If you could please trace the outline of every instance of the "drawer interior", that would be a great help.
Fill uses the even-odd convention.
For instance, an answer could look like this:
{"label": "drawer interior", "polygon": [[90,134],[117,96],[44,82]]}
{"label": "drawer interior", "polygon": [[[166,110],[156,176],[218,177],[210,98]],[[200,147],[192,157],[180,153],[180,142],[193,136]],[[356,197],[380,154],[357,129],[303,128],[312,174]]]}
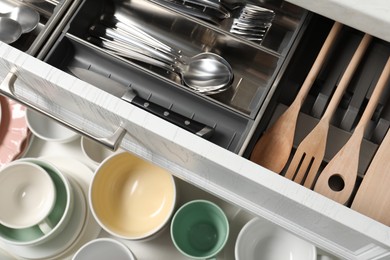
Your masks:
{"label": "drawer interior", "polygon": [[60,20],[62,16],[65,12],[67,7],[71,1],[66,0],[61,2],[56,0],[34,1],[5,0],[4,0],[0,0],[0,9],[2,14],[6,14],[14,11],[15,8],[22,6],[26,6],[37,12],[39,15],[39,21],[37,26],[31,31],[24,33],[15,41],[9,44],[12,46],[20,50],[28,53],[32,55],[35,55],[43,44],[45,39],[50,36],[51,33],[54,29],[54,25]]}
{"label": "drawer interior", "polygon": [[137,94],[143,98],[198,121],[214,128],[215,132],[208,140],[230,150],[236,151],[243,141],[244,135],[253,122],[239,114],[228,111],[224,107],[218,106],[194,95],[189,92],[179,92],[174,88],[171,87],[167,81],[162,81],[139,67],[115,58],[87,43],[69,35],[66,35],[59,41],[48,56],[46,62],[67,72],[69,67],[77,67],[86,68],[106,76],[109,76],[116,81],[126,86],[130,84]]}
{"label": "drawer interior", "polygon": [[[327,140],[324,158],[316,176],[316,180],[329,162],[350,138],[366,107],[390,53],[390,44],[379,39],[373,38],[357,68],[332,118]],[[317,124],[324,113],[347,66],[364,35],[365,34],[347,26],[343,26],[337,40],[314,82],[298,116],[293,145],[289,160],[280,174],[285,175],[298,146]],[[264,116],[257,127],[257,131],[246,150],[244,156],[250,158],[253,149],[263,134],[282,114],[294,100],[320,49],[333,24],[332,20],[319,16],[315,16],[300,43],[280,83],[275,92]],[[390,86],[386,86],[380,98],[379,102],[366,130],[361,144],[356,184],[353,192],[346,205],[350,206],[367,169],[384,137],[390,125],[390,106],[388,99],[390,92]],[[334,183],[335,187],[342,187],[344,181],[340,178],[338,183]]]}
{"label": "drawer interior", "polygon": [[[172,88],[176,88],[178,92],[189,92],[202,98],[236,112],[252,119],[256,116],[270,88],[281,71],[281,67],[285,59],[286,54],[293,44],[306,18],[305,12],[299,8],[293,8],[292,17],[293,25],[281,27],[281,20],[286,20],[284,16],[287,11],[279,6],[275,12],[279,13],[275,21],[275,28],[271,27],[269,35],[263,42],[274,47],[278,50],[248,41],[223,30],[215,26],[174,11],[158,3],[146,0],[120,1],[97,0],[99,1],[84,1],[76,12],[68,27],[67,33],[99,46],[103,45],[107,42],[100,40],[102,36],[106,38],[107,29],[115,28],[116,24],[110,24],[120,16],[120,22],[134,25],[158,40],[171,47],[183,56],[190,57],[205,52],[210,52],[218,55],[225,59],[232,68],[234,76],[233,80],[229,87],[218,93],[202,93],[186,86],[182,81],[180,75],[134,59],[113,54],[118,58],[132,64],[137,64],[160,79],[168,81]],[[291,5],[284,3],[287,9]],[[100,47],[106,52],[107,47]]]}
{"label": "drawer interior", "polygon": [[[138,95],[155,103],[214,128],[215,132],[210,141],[234,152],[238,152],[245,141],[247,135],[254,123],[254,119],[266,97],[269,90],[282,70],[282,66],[286,59],[286,51],[279,48],[280,53],[270,48],[244,40],[214,26],[181,14],[154,2],[145,0],[123,1],[110,1],[106,0],[88,1],[82,2],[62,31],[60,36],[45,58],[46,62],[67,72],[69,67],[82,67],[112,78],[125,85],[131,85]],[[113,21],[113,17],[124,19],[129,23],[135,25],[149,35],[178,51],[182,55],[189,57],[205,52],[211,52],[224,58],[232,67],[234,78],[230,87],[220,93],[212,94],[199,93],[185,86],[181,81],[181,77],[177,73],[119,55],[100,45],[102,27],[105,34]],[[279,45],[292,46],[295,39],[305,20],[305,12],[299,8],[292,13],[295,18],[293,33],[279,33],[284,35]],[[269,37],[275,34],[270,32]],[[280,11],[279,17],[284,13]],[[275,25],[275,31],[279,25]]]}

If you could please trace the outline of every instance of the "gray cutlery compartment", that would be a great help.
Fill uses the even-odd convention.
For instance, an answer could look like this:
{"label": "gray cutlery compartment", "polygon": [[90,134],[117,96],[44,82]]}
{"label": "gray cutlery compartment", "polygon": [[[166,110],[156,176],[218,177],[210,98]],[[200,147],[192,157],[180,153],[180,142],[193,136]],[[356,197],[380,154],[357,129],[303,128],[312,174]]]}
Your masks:
{"label": "gray cutlery compartment", "polygon": [[[289,15],[283,7],[291,8],[290,4],[278,2],[274,32],[270,32],[269,37],[275,34],[275,38],[264,39],[263,45],[257,45],[192,17],[180,14],[155,2],[145,0],[119,1],[98,0],[94,1],[87,0],[82,2],[69,21],[61,30],[61,34],[44,59],[48,63],[69,73],[67,67],[80,67],[92,70],[126,85],[131,85],[138,95],[143,98],[214,128],[215,132],[209,140],[214,143],[231,151],[238,153],[245,143],[248,135],[253,127],[256,117],[270,90],[277,82],[283,72],[285,65],[306,25],[306,11],[297,7],[293,8],[291,22],[288,27],[281,22]],[[226,59],[233,68],[234,76],[232,87],[218,94],[206,95],[198,93],[182,84],[179,76],[161,69],[115,55],[90,41],[91,34],[90,27],[100,22],[103,16],[109,16],[118,13],[124,14],[131,21],[140,26],[143,30],[189,57],[202,52],[211,52],[219,55]],[[266,48],[266,44],[275,41],[279,42],[272,44],[273,48]]]}

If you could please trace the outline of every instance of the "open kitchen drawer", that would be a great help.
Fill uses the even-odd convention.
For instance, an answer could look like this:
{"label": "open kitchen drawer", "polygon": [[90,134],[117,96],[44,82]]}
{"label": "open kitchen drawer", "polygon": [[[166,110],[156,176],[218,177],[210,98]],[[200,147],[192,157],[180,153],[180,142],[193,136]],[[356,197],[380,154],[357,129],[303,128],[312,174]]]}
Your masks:
{"label": "open kitchen drawer", "polygon": [[[152,71],[148,73],[144,67],[115,58],[86,42],[82,30],[82,24],[78,24],[77,17],[70,20],[81,26],[75,27],[64,25],[55,41],[54,48],[44,49],[43,61],[4,43],[0,43],[0,64],[1,92],[57,120],[79,132],[113,148],[119,145],[123,148],[171,171],[174,175],[231,203],[240,206],[257,215],[264,217],[306,239],[325,250],[346,259],[386,259],[390,257],[390,228],[384,225],[322,196],[260,166],[237,154],[239,150],[245,150],[251,136],[263,115],[269,116],[267,105],[272,103],[272,95],[277,92],[277,86],[291,56],[289,50],[294,50],[299,41],[289,41],[286,48],[273,50],[264,46],[256,46],[199,21],[195,21],[215,33],[228,39],[255,54],[261,57],[255,67],[270,71],[265,78],[265,88],[260,88],[261,97],[255,107],[246,112],[224,103],[224,99],[199,95],[188,90]],[[96,71],[114,75],[118,81],[124,83],[134,76],[138,81],[135,86],[138,93],[146,98],[151,95],[142,88],[142,79],[148,83],[153,93],[158,93],[158,84],[164,87],[166,92],[157,95],[155,102],[165,102],[164,94],[185,100],[177,104],[178,112],[190,115],[194,112],[184,109],[187,102],[199,112],[194,115],[195,119],[213,126],[213,120],[219,120],[214,134],[210,140],[206,140],[149,113],[129,103],[69,74],[67,66],[92,65],[96,66]],[[233,62],[232,68],[250,78],[259,79],[265,73],[249,72]],[[292,34],[288,33],[287,39],[298,39],[299,29]],[[222,40],[213,51],[227,49]],[[226,54],[230,61],[236,61],[237,57],[226,50]],[[179,16],[180,22],[193,21],[185,16]],[[260,128],[265,128],[264,123],[260,123]],[[272,63],[261,63],[264,59]],[[112,71],[102,71],[110,67]],[[299,18],[297,25],[303,23]],[[77,8],[80,3],[74,2]]]}

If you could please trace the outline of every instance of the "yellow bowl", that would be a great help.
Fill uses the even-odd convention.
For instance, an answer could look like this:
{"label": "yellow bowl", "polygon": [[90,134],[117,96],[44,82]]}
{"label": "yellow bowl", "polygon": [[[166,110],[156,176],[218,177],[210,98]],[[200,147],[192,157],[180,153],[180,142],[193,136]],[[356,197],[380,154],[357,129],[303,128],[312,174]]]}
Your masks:
{"label": "yellow bowl", "polygon": [[139,158],[127,152],[115,154],[104,160],[96,171],[90,187],[89,196],[91,210],[95,218],[104,230],[113,235],[121,238],[133,240],[144,239],[156,233],[167,224],[173,213],[176,201],[176,188],[173,176],[167,171],[161,168]]}

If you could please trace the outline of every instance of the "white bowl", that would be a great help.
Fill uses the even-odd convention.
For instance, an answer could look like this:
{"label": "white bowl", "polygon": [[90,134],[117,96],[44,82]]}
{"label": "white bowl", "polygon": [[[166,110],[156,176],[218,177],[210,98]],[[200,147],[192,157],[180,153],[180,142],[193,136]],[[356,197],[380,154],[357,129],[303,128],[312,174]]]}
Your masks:
{"label": "white bowl", "polygon": [[120,242],[110,238],[99,238],[101,239],[96,239],[89,242],[79,249],[73,257],[72,260],[87,260],[91,259],[98,260],[114,259],[121,260],[135,260],[133,255],[129,248]]}
{"label": "white bowl", "polygon": [[27,109],[26,114],[26,118],[27,124],[30,129],[34,135],[46,141],[54,142],[63,143],[69,142],[75,140],[78,136],[78,134],[44,115],[31,109]]}
{"label": "white bowl", "polygon": [[111,150],[99,143],[89,138],[83,136],[81,139],[81,146],[83,154],[96,165],[100,164],[101,162],[115,153],[115,152]]}
{"label": "white bowl", "polygon": [[250,221],[243,227],[238,236],[235,247],[235,254],[236,260],[275,260],[288,259],[311,260],[315,260],[317,257],[316,247],[312,244],[298,237],[276,225],[264,219],[256,218]]}

